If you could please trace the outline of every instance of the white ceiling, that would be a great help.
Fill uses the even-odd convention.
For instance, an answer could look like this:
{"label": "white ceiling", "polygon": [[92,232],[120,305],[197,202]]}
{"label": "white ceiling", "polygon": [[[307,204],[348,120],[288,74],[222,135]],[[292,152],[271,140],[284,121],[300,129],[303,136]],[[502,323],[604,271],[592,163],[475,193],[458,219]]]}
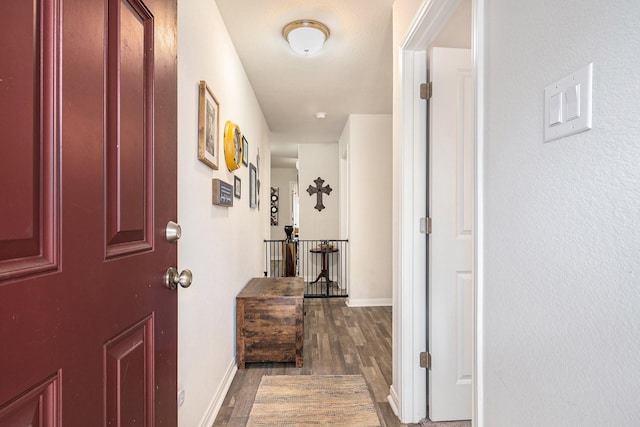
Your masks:
{"label": "white ceiling", "polygon": [[[392,113],[392,0],[215,0],[272,132],[272,167],[292,167],[297,157],[297,144],[337,142],[349,114],[356,113],[367,114]],[[294,53],[282,36],[282,29],[287,23],[299,19],[313,19],[323,22],[329,27],[331,34],[324,47],[318,54],[306,57]],[[316,112],[327,112],[326,120],[316,119]]]}

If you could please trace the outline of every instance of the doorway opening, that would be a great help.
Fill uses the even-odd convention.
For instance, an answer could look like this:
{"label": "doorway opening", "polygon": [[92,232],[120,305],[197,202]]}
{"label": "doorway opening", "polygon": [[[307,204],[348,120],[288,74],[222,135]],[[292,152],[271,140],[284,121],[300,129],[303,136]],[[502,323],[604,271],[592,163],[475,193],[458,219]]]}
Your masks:
{"label": "doorway opening", "polygon": [[471,128],[473,177],[475,182],[471,184],[473,207],[469,220],[472,226],[472,268],[470,274],[471,293],[466,302],[470,305],[471,351],[471,417],[475,424],[481,419],[478,413],[482,397],[478,384],[482,384],[482,374],[480,370],[482,337],[477,333],[481,328],[481,295],[482,289],[480,263],[482,254],[478,249],[482,240],[481,218],[482,208],[482,110],[478,108],[482,103],[482,64],[482,28],[483,4],[482,0],[470,0],[465,19],[455,12],[465,2],[457,0],[436,0],[423,4],[416,15],[401,49],[400,62],[400,132],[402,136],[399,150],[402,167],[400,173],[400,207],[398,283],[394,305],[395,321],[399,324],[393,339],[399,342],[394,355],[394,377],[389,400],[403,422],[416,422],[427,414],[427,394],[427,375],[417,362],[417,355],[427,350],[427,294],[426,290],[427,276],[425,261],[427,257],[427,238],[415,232],[420,218],[427,218],[427,157],[425,141],[428,129],[426,121],[427,113],[426,103],[421,103],[418,89],[427,74],[427,52],[442,35],[442,31],[456,19],[464,25],[471,42],[471,80],[473,87],[471,94],[473,110]]}

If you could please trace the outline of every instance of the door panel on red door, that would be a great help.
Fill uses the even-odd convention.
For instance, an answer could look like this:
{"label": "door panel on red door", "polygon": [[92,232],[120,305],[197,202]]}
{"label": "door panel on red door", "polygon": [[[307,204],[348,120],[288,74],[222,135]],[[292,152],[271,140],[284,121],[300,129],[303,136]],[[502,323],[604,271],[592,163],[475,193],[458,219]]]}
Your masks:
{"label": "door panel on red door", "polygon": [[0,7],[0,16],[12,25],[0,25],[0,36],[4,41],[0,46],[0,87],[0,124],[3,153],[3,165],[0,169],[0,181],[2,188],[3,208],[0,212],[0,281],[57,269],[57,231],[56,157],[58,142],[55,137],[59,94],[56,87],[58,56],[58,39],[59,29],[56,19],[59,14],[54,1],[48,1],[39,5],[33,2],[1,2]]}
{"label": "door panel on red door", "polygon": [[150,316],[131,328],[118,335],[105,344],[105,367],[106,419],[104,425],[153,425],[153,337],[153,317]]}
{"label": "door panel on red door", "polygon": [[150,240],[153,221],[150,198],[153,193],[152,170],[152,146],[153,128],[148,125],[153,122],[153,39],[154,21],[150,13],[142,3],[134,0],[126,1],[110,1],[107,27],[108,39],[107,89],[108,93],[107,135],[107,204],[106,208],[107,228],[107,245],[106,252],[108,257],[151,249],[152,244]]}
{"label": "door panel on red door", "polygon": [[5,406],[0,411],[0,427],[34,426],[43,427],[56,427],[61,426],[60,409],[61,405],[59,388],[60,384],[59,374],[55,374],[35,386]]}

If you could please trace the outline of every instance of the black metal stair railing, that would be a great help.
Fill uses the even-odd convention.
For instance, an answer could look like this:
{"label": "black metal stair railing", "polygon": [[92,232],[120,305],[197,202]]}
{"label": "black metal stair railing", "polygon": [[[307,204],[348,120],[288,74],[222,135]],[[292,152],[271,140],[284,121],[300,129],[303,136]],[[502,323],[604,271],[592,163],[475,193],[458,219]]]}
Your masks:
{"label": "black metal stair railing", "polygon": [[305,284],[305,297],[327,298],[334,297],[348,297],[348,281],[349,249],[348,240],[294,240],[265,240],[265,267],[264,274],[268,277],[303,277]]}

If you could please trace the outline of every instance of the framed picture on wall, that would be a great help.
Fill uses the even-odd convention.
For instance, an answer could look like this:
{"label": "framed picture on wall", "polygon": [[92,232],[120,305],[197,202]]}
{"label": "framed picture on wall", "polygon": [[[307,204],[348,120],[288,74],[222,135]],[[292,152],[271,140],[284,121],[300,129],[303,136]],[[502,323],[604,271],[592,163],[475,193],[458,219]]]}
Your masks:
{"label": "framed picture on wall", "polygon": [[271,194],[270,203],[271,207],[270,211],[271,215],[271,226],[277,226],[278,224],[279,197],[279,187],[271,187]]}
{"label": "framed picture on wall", "polygon": [[244,166],[248,166],[249,160],[248,162],[249,156],[248,142],[246,139],[244,135],[243,135],[242,139],[243,149],[243,153],[242,162]]}
{"label": "framed picture on wall", "polygon": [[256,167],[251,162],[249,165],[249,183],[250,187],[249,200],[249,204],[250,208],[257,208],[257,178]]}
{"label": "framed picture on wall", "polygon": [[213,169],[218,170],[219,152],[218,145],[219,135],[219,124],[220,106],[212,91],[208,86],[205,81],[199,81],[199,122],[198,145],[198,159]]}
{"label": "framed picture on wall", "polygon": [[259,211],[260,209],[260,183],[261,185],[260,178],[260,155],[259,148],[257,149],[256,162],[256,170],[257,178],[256,191],[257,207]]}
{"label": "framed picture on wall", "polygon": [[239,177],[235,176],[234,179],[234,194],[235,198],[240,199],[241,197],[241,180]]}

